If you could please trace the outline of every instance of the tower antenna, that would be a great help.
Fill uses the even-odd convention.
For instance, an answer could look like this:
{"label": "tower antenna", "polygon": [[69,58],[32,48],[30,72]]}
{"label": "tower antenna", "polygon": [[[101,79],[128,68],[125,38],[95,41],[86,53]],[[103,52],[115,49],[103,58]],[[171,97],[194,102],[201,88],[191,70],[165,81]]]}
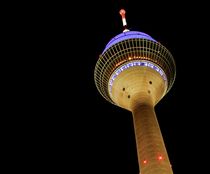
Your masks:
{"label": "tower antenna", "polygon": [[123,9],[122,8],[119,12],[122,18],[122,21],[124,29],[123,32],[125,32],[129,31],[127,28],[127,24],[125,15],[126,11]]}

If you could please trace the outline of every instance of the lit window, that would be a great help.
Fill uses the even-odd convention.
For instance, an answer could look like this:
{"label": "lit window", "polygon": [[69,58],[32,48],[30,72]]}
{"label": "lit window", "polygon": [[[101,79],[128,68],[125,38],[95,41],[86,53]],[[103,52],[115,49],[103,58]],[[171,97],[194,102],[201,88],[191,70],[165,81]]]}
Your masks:
{"label": "lit window", "polygon": [[147,164],[147,160],[144,160],[143,163],[146,164]]}
{"label": "lit window", "polygon": [[162,155],[158,156],[158,160],[162,160],[164,158],[161,156]]}

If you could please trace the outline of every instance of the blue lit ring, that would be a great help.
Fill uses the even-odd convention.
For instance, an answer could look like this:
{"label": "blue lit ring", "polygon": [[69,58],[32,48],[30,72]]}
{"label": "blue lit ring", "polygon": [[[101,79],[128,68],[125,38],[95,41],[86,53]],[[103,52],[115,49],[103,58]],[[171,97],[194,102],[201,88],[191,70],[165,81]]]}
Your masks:
{"label": "blue lit ring", "polygon": [[112,86],[114,82],[114,81],[121,72],[131,67],[138,66],[143,66],[148,67],[153,69],[161,75],[161,76],[164,80],[167,85],[167,78],[163,70],[158,66],[154,64],[149,61],[141,61],[143,60],[139,61],[139,60],[137,61],[129,61],[129,62],[122,65],[115,70],[112,74],[109,80],[108,89],[109,87],[109,93],[110,95],[112,90]]}

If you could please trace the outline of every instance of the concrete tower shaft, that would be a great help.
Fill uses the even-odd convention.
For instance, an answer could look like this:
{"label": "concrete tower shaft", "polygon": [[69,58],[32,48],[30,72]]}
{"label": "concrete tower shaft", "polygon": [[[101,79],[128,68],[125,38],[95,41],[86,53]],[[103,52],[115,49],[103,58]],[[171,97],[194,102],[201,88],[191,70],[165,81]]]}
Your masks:
{"label": "concrete tower shaft", "polygon": [[155,113],[154,108],[152,104],[146,103],[147,104],[141,103],[135,103],[133,109],[132,108],[134,126],[136,141],[138,160],[139,165],[141,173],[142,174],[173,174],[173,172],[171,166],[166,149],[164,143],[162,135],[157,121]]}

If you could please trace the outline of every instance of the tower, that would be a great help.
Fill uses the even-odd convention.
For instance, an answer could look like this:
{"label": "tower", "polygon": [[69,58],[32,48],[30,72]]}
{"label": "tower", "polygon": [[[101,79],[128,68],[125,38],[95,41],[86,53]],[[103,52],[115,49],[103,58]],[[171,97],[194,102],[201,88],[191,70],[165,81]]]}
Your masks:
{"label": "tower", "polygon": [[106,46],[99,58],[96,64],[94,74],[95,85],[102,96],[111,103],[132,112],[136,141],[137,152],[139,168],[140,168],[141,174],[173,174],[173,173],[159,125],[156,116],[154,108],[155,106],[171,88],[174,82],[176,74],[175,63],[172,55],[165,47],[150,36],[142,32],[136,31],[128,31],[125,15],[125,10],[121,9],[120,12],[124,28],[123,32],[111,39]]}

